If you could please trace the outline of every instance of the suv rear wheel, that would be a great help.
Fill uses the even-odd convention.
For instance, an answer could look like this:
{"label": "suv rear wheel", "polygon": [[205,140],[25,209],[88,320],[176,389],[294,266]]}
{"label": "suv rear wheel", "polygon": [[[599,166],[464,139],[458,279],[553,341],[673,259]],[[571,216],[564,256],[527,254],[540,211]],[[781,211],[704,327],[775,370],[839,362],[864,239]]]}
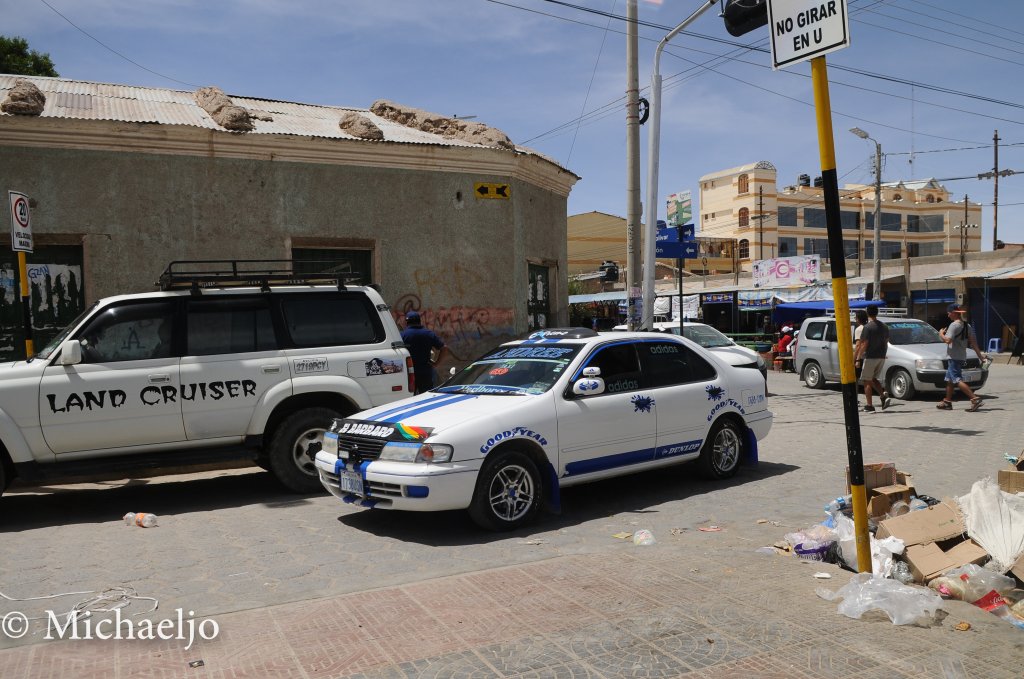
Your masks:
{"label": "suv rear wheel", "polygon": [[814,389],[820,389],[824,387],[825,381],[820,366],[814,361],[809,361],[804,364],[801,377],[807,387]]}
{"label": "suv rear wheel", "polygon": [[269,445],[269,469],[288,489],[298,493],[314,493],[323,489],[314,461],[315,455],[321,448],[324,434],[331,425],[333,419],[339,417],[339,413],[328,408],[314,407],[298,411],[284,419],[274,432]]}

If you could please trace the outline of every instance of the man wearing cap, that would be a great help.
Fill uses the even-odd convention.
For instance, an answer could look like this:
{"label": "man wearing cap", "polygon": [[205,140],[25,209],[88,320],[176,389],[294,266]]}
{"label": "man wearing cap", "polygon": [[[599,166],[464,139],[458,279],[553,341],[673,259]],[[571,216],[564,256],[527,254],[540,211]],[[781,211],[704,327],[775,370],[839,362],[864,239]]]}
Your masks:
{"label": "man wearing cap", "polygon": [[967,383],[963,380],[962,371],[967,358],[967,348],[970,347],[982,362],[986,357],[979,347],[972,327],[961,317],[967,310],[956,304],[950,304],[947,308],[947,314],[951,322],[949,326],[939,331],[940,336],[947,346],[948,364],[945,380],[946,397],[936,406],[942,410],[951,410],[954,387],[959,388],[970,400],[971,405],[967,408],[968,412],[978,411],[982,403],[982,399],[975,395]]}
{"label": "man wearing cap", "polygon": [[[417,311],[410,311],[405,315],[407,328],[401,332],[402,339],[409,351],[413,362],[415,377],[416,394],[420,394],[430,390],[434,386],[433,367],[441,361],[446,351],[445,343],[433,332],[422,327],[420,315]],[[438,352],[434,357],[435,348]]]}

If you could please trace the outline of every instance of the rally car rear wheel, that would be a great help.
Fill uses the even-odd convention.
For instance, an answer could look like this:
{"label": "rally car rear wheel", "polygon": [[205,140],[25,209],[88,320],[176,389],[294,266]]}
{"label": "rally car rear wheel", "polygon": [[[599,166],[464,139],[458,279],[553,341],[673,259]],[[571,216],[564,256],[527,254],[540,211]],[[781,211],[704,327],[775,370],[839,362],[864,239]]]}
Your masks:
{"label": "rally car rear wheel", "polygon": [[732,477],[737,471],[743,450],[744,431],[735,421],[726,419],[719,419],[713,427],[710,435],[703,445],[699,459],[699,463],[705,476],[712,479],[722,479]]}
{"label": "rally car rear wheel", "polygon": [[483,528],[496,531],[512,530],[533,520],[541,506],[542,484],[536,465],[528,456],[520,452],[505,452],[485,464],[479,475],[469,512],[472,519]]}

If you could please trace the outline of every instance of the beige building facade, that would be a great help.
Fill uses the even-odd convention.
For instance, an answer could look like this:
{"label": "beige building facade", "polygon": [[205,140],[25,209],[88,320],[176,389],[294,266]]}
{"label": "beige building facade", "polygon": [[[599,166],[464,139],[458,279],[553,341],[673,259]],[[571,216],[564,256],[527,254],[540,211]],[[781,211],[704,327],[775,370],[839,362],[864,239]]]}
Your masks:
{"label": "beige building facade", "polygon": [[[795,183],[779,185],[776,168],[769,162],[761,161],[707,174],[700,178],[699,199],[699,235],[735,239],[738,245],[738,258],[744,270],[749,270],[752,262],[759,259],[817,254],[828,261],[828,250],[823,189],[818,178],[800,174]],[[881,187],[880,259],[884,260],[978,252],[981,248],[981,205],[968,202],[953,195],[933,178],[928,180],[883,183]],[[869,268],[874,258],[875,186],[850,184],[840,189],[841,220],[847,268],[852,273]]]}

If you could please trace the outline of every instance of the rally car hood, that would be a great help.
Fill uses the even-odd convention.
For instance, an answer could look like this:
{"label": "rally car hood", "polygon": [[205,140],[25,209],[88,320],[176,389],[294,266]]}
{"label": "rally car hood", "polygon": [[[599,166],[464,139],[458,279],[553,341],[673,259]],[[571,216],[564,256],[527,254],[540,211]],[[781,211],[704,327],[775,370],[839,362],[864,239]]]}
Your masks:
{"label": "rally car hood", "polygon": [[718,356],[731,365],[744,365],[757,361],[757,355],[754,351],[738,345],[707,348],[708,351]]}
{"label": "rally car hood", "polygon": [[497,395],[430,392],[419,396],[360,412],[346,419],[383,425],[399,424],[411,427],[431,429],[431,435],[439,433],[453,426],[490,419],[496,421],[499,415],[504,419],[510,414],[540,397],[536,395]]}

